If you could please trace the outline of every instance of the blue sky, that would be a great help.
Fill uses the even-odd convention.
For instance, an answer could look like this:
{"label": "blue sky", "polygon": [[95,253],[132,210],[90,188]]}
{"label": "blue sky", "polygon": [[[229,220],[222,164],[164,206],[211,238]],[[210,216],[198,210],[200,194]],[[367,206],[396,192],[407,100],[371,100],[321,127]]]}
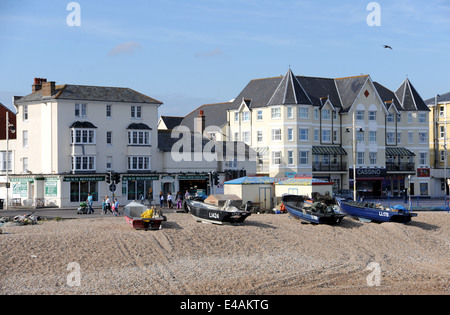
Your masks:
{"label": "blue sky", "polygon": [[[129,87],[164,102],[159,114],[184,116],[202,104],[228,101],[236,97],[251,79],[284,75],[290,66],[295,74],[324,77],[341,77],[366,74],[392,90],[396,90],[407,76],[425,100],[450,91],[450,0],[402,0],[378,1],[381,9],[381,26],[370,27],[367,23],[369,1],[353,0],[332,1],[294,0],[277,1],[259,0],[79,0],[81,11],[81,26],[69,27],[65,21],[70,12],[66,8],[70,1],[56,0],[27,1],[23,0],[0,0],[0,102],[10,107],[12,95],[26,95],[30,93],[34,77],[43,77],[61,84],[72,84]],[[392,45],[394,51],[383,49],[382,44]]]}

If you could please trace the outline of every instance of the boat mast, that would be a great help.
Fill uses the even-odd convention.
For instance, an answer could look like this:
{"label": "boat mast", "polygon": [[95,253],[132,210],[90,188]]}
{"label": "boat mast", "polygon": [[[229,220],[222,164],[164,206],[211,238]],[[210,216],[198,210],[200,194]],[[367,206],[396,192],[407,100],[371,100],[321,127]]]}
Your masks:
{"label": "boat mast", "polygon": [[354,199],[355,203],[357,201],[357,197],[356,178],[356,152],[357,148],[356,129],[356,111],[354,111],[353,114],[353,186],[354,192],[353,190]]}

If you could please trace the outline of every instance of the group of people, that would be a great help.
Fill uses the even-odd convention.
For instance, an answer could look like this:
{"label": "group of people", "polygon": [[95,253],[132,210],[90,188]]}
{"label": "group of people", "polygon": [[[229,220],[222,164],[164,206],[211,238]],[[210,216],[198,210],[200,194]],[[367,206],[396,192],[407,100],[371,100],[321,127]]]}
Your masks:
{"label": "group of people", "polygon": [[[174,200],[172,195],[169,191],[166,199],[162,191],[161,190],[159,196],[160,204],[160,208],[164,208],[166,205],[168,209],[172,209],[173,208]],[[182,209],[182,204],[184,199],[188,198],[190,195],[188,190],[185,191],[184,198],[181,192],[177,192],[175,199],[177,209]]]}
{"label": "group of people", "polygon": [[[114,216],[120,215],[119,208],[119,203],[117,198],[114,199],[114,203],[111,203],[109,196],[105,196],[102,203],[102,213],[100,214],[107,214],[109,210]],[[95,212],[93,208],[93,196],[89,193],[86,202],[89,206],[89,210],[88,214],[92,214]]]}

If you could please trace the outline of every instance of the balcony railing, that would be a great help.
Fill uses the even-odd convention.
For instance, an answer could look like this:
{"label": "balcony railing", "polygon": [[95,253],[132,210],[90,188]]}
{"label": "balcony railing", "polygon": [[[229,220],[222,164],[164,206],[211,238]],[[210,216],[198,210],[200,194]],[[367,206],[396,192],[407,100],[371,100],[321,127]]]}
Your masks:
{"label": "balcony railing", "polygon": [[386,166],[387,171],[409,171],[413,172],[416,170],[415,163],[410,162],[398,163],[392,162],[388,162],[387,161]]}
{"label": "balcony railing", "polygon": [[341,162],[343,163],[335,163],[337,164],[329,163],[313,163],[313,171],[348,171],[347,164],[346,162]]}

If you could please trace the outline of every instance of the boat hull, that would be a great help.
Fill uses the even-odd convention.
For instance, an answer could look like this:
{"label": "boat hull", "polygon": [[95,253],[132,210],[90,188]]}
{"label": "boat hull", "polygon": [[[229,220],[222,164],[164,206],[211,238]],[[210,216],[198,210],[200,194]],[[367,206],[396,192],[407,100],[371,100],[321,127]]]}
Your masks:
{"label": "boat hull", "polygon": [[376,222],[390,222],[407,223],[411,221],[413,217],[418,215],[409,211],[399,210],[393,211],[391,210],[366,207],[360,204],[351,204],[346,201],[338,201],[342,212],[347,215],[352,217],[359,218]]}
{"label": "boat hull", "polygon": [[156,218],[148,219],[134,218],[129,216],[125,214],[124,216],[127,223],[132,227],[137,230],[160,230],[162,227],[162,222],[165,220],[162,218]]}
{"label": "boat hull", "polygon": [[248,211],[243,211],[231,212],[223,210],[214,206],[205,204],[201,202],[189,200],[186,200],[185,205],[186,210],[191,213],[193,217],[202,222],[220,225],[226,225],[241,224],[252,214]]}
{"label": "boat hull", "polygon": [[285,204],[286,209],[291,216],[297,219],[311,223],[318,224],[327,224],[332,225],[339,224],[346,215],[339,213],[316,213],[303,209],[303,205],[306,204],[302,196],[292,195],[284,195],[282,199],[284,206]]}

